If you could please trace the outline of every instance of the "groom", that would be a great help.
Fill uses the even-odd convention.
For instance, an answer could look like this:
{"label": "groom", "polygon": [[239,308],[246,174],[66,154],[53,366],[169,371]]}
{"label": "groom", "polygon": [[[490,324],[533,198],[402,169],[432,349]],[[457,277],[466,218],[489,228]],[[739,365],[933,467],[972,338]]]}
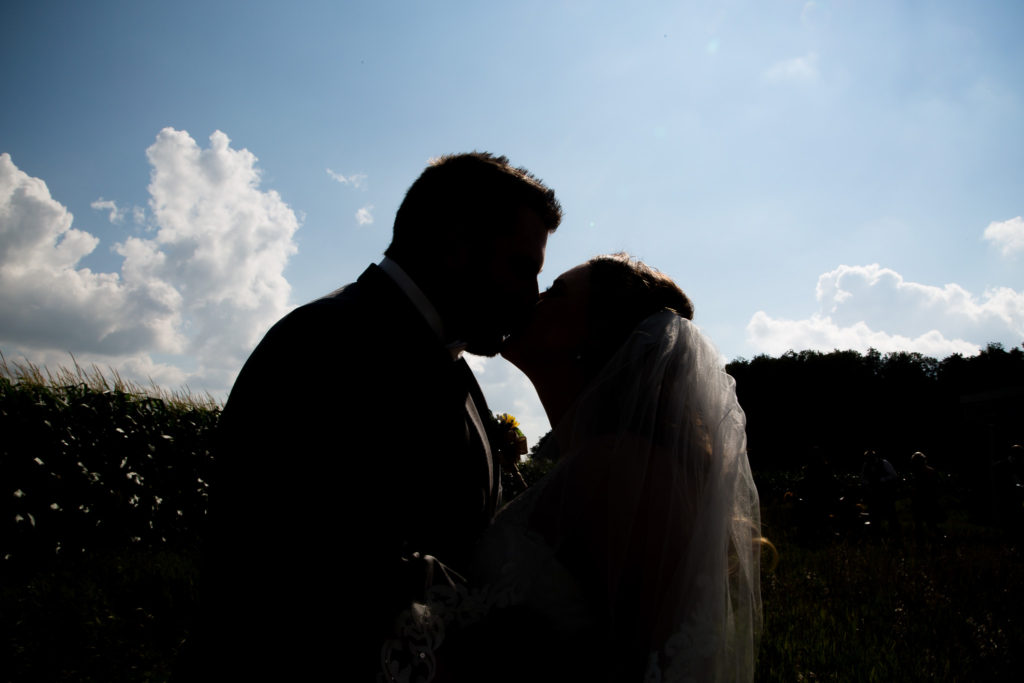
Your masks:
{"label": "groom", "polygon": [[499,471],[486,431],[490,413],[461,352],[490,355],[533,308],[548,235],[560,222],[561,210],[553,191],[503,157],[476,152],[436,159],[411,186],[396,214],[392,241],[379,265],[371,265],[357,281],[290,313],[270,330],[242,368],[224,411],[216,481],[211,482],[211,536],[205,592],[211,609],[203,648],[229,679],[318,680],[327,675],[341,680],[368,680],[379,667],[380,647],[399,611],[442,571],[423,557],[432,555],[456,572],[464,568],[474,539],[490,521],[500,500]]}

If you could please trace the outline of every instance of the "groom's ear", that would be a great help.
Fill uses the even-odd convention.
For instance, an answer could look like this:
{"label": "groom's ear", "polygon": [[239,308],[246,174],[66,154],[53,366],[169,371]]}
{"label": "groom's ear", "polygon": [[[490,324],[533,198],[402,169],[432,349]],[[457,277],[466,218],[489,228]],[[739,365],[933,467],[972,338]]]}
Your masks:
{"label": "groom's ear", "polygon": [[460,229],[456,228],[447,233],[439,242],[439,251],[446,267],[453,276],[458,277],[463,274],[467,274],[479,269],[481,262],[489,257],[489,242],[478,234],[474,234],[468,229]]}

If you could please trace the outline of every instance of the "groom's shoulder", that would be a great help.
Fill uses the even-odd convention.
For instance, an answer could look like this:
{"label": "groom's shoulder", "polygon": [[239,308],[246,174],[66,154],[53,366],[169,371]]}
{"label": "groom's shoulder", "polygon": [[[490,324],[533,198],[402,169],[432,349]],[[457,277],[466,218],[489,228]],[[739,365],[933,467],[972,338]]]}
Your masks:
{"label": "groom's shoulder", "polygon": [[301,307],[297,310],[305,309],[305,314],[329,314],[336,315],[343,312],[354,313],[377,310],[383,305],[389,304],[395,297],[399,290],[385,273],[378,266],[370,265],[357,280],[341,287]]}
{"label": "groom's shoulder", "polygon": [[279,367],[283,357],[295,359],[332,358],[331,366],[338,372],[355,362],[364,367],[366,362],[385,357],[406,357],[400,351],[408,348],[409,340],[428,338],[425,323],[417,324],[415,311],[387,275],[376,266],[371,266],[357,280],[291,311],[269,329],[246,365],[258,367],[270,366]]}
{"label": "groom's shoulder", "polygon": [[287,329],[297,327],[303,328],[313,325],[325,331],[342,331],[357,327],[362,319],[374,316],[388,300],[390,294],[387,290],[387,282],[382,282],[373,265],[358,280],[343,286],[321,297],[296,308],[278,322],[274,327]]}

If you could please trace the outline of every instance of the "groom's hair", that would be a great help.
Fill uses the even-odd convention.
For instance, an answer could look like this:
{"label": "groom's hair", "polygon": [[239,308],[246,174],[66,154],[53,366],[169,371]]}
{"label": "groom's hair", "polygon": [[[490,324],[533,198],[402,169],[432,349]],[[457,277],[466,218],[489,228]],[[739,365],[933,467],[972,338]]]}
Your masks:
{"label": "groom's hair", "polygon": [[484,152],[447,155],[433,160],[408,190],[395,218],[392,243],[384,253],[390,257],[402,254],[435,254],[442,237],[450,236],[472,244],[485,244],[502,230],[511,227],[520,207],[530,209],[539,216],[549,233],[557,229],[562,217],[562,210],[554,192],[524,168],[510,166],[508,158]]}

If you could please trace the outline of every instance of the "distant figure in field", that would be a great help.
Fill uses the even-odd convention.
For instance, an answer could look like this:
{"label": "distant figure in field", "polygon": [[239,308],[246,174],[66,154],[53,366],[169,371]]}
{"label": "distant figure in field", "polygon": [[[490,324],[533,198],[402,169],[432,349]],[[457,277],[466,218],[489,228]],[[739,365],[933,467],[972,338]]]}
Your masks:
{"label": "distant figure in field", "polygon": [[381,645],[392,629],[395,615],[433,583],[453,583],[466,566],[476,537],[488,526],[500,502],[500,471],[490,445],[488,406],[461,352],[494,356],[505,338],[527,319],[538,299],[537,276],[543,265],[548,236],[561,222],[561,208],[552,190],[504,157],[473,153],[442,157],[431,164],[411,186],[396,214],[392,241],[379,264],[369,266],[357,281],[293,311],[271,328],[242,368],[224,410],[215,481],[211,482],[211,535],[205,576],[206,633],[197,633],[198,649],[211,663],[190,679],[300,681],[340,680],[371,681],[381,666]]}
{"label": "distant figure in field", "polygon": [[899,475],[889,461],[883,458],[874,450],[868,449],[863,456],[863,464],[861,476],[865,489],[865,498],[871,518],[880,531],[882,520],[886,523],[889,534],[901,535],[901,526],[896,512],[895,505]]}
{"label": "distant figure in field", "polygon": [[911,459],[911,466],[913,477],[912,505],[916,531],[919,536],[932,537],[938,534],[937,526],[942,516],[939,504],[939,477],[937,471],[928,464],[928,460],[924,453],[919,451],[912,454]]}

